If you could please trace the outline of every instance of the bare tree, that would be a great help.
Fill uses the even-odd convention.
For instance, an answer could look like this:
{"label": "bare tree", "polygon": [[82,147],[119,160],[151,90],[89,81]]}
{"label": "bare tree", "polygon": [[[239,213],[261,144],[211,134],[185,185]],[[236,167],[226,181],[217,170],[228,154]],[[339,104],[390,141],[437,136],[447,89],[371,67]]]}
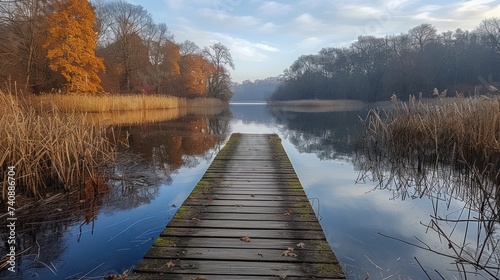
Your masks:
{"label": "bare tree", "polygon": [[139,81],[134,81],[133,74],[139,72],[145,73],[148,66],[148,51],[144,52],[146,48],[147,37],[152,35],[150,31],[154,29],[154,24],[151,16],[141,5],[133,5],[122,0],[110,1],[96,6],[96,10],[101,32],[100,41],[100,46],[104,48],[112,48],[114,50],[106,53],[115,56],[114,59],[106,58],[120,63],[119,67],[123,68],[120,87],[122,91],[129,92],[133,91],[136,84],[144,82],[142,77],[136,77]]}
{"label": "bare tree", "polygon": [[202,51],[201,50],[194,42],[189,40],[185,40],[185,41],[179,44],[180,48],[180,52],[181,56],[189,55],[194,54],[198,54]]}
{"label": "bare tree", "polygon": [[495,50],[495,52],[500,53],[500,18],[490,18],[482,21],[480,25],[477,27],[476,31],[481,35],[485,37],[493,46]]}
{"label": "bare tree", "polygon": [[227,101],[231,99],[233,93],[232,93],[230,88],[231,84],[231,79],[228,67],[234,70],[234,65],[231,54],[229,49],[221,43],[216,43],[209,47],[204,47],[203,53],[214,66],[215,70],[209,80],[208,91],[208,97],[212,97],[221,99]]}
{"label": "bare tree", "polygon": [[414,39],[415,43],[414,43],[418,51],[422,51],[427,44],[437,39],[437,31],[435,27],[430,24],[424,23],[420,25],[413,28],[409,30],[409,36]]}
{"label": "bare tree", "polygon": [[159,94],[166,82],[166,80],[170,75],[169,70],[166,63],[165,63],[172,54],[169,53],[169,44],[172,44],[173,36],[169,31],[166,24],[151,25],[150,33],[147,37],[148,40],[147,43],[149,51],[149,58],[151,65],[148,72],[153,85],[155,91]]}
{"label": "bare tree", "polygon": [[2,1],[0,8],[0,29],[3,29],[0,33],[0,75],[12,77],[16,80],[23,80],[24,88],[26,89],[47,82],[43,74],[45,61],[45,55],[42,44],[47,23],[46,18],[49,6],[46,0],[26,0],[24,1]]}

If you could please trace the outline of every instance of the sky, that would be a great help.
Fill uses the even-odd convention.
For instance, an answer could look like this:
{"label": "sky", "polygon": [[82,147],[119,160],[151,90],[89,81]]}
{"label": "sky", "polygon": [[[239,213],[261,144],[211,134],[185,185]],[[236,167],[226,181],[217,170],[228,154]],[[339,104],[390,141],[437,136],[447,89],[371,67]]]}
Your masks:
{"label": "sky", "polygon": [[311,0],[288,1],[238,0],[125,0],[131,3],[143,6],[152,16],[156,23],[166,23],[176,42],[187,40],[195,42],[200,47],[209,46],[219,41],[229,48],[235,65],[232,75],[233,81],[252,80],[281,75],[300,55],[314,54],[326,47],[347,47],[361,35],[385,36],[401,34],[422,23],[432,24],[440,32],[458,29],[472,30],[478,26],[484,18],[500,17],[500,0],[451,1],[385,0]]}

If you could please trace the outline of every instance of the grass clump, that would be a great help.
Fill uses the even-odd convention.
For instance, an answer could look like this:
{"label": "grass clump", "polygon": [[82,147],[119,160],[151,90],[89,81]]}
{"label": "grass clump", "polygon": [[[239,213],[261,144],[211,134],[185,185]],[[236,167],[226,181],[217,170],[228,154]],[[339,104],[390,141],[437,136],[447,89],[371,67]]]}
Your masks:
{"label": "grass clump", "polygon": [[62,114],[55,111],[38,113],[23,101],[9,94],[0,91],[0,172],[2,178],[2,199],[5,200],[7,193],[7,181],[6,174],[8,166],[14,166],[16,171],[16,193],[42,198],[44,193],[56,190],[71,190],[77,183],[81,186],[90,178],[97,178],[96,173],[99,167],[108,162],[113,161],[114,153],[114,147],[106,138],[102,130],[84,119],[83,115],[71,114]]}

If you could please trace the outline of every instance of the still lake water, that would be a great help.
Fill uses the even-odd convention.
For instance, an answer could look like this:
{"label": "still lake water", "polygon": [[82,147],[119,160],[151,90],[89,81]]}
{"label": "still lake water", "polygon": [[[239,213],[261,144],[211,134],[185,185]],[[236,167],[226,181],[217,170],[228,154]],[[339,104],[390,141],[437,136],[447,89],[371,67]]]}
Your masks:
{"label": "still lake water", "polygon": [[[0,272],[0,279],[97,279],[112,273],[121,273],[137,263],[176,212],[210,164],[231,133],[276,133],[282,138],[284,147],[318,216],[330,244],[344,268],[348,279],[415,279],[428,279],[424,270],[434,279],[462,279],[454,260],[383,236],[384,235],[422,245],[418,240],[437,250],[446,250],[449,243],[426,228],[434,214],[450,217],[463,209],[462,199],[434,199],[440,195],[421,193],[419,189],[393,187],[372,182],[369,178],[379,179],[380,175],[362,171],[366,163],[357,157],[356,148],[362,127],[358,116],[366,116],[367,110],[322,112],[318,113],[270,110],[264,105],[233,104],[228,111],[215,116],[203,116],[191,115],[160,123],[117,127],[114,136],[130,148],[123,147],[118,157],[119,162],[113,169],[110,191],[84,207],[74,207],[79,203],[68,198],[67,202],[47,207],[65,214],[54,221],[44,217],[25,221],[19,234],[20,250],[29,249],[19,261],[17,273]],[[446,232],[455,225],[446,223],[440,227]],[[457,225],[453,236],[461,236],[455,232],[465,231]],[[469,274],[468,279],[485,278]],[[466,237],[468,243],[475,242]]]}

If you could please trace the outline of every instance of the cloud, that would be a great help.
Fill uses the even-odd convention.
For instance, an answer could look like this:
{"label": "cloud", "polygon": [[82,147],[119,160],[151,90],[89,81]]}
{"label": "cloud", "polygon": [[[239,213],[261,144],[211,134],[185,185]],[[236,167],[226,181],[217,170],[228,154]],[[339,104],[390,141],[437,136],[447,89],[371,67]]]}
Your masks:
{"label": "cloud", "polygon": [[265,44],[258,43],[254,45],[256,46],[255,47],[266,51],[273,52],[277,52],[280,50],[278,49]]}
{"label": "cloud", "polygon": [[256,30],[267,33],[270,33],[276,32],[282,27],[272,22],[267,22],[263,24]]}
{"label": "cloud", "polygon": [[291,22],[292,25],[291,28],[292,31],[297,31],[302,32],[306,34],[308,33],[321,31],[324,32],[328,30],[329,30],[328,25],[324,24],[321,20],[308,13],[306,13],[294,18]]}
{"label": "cloud", "polygon": [[264,16],[283,16],[288,14],[292,11],[292,7],[289,5],[272,1],[265,1],[257,10],[258,13]]}
{"label": "cloud", "polygon": [[385,13],[384,9],[380,8],[370,7],[372,6],[363,5],[341,4],[343,5],[339,5],[338,9],[339,13],[340,14],[347,18],[360,19],[366,20],[368,18],[373,18]]}
{"label": "cloud", "polygon": [[298,42],[297,45],[300,50],[307,50],[314,49],[319,47],[323,44],[323,40],[317,37],[309,37]]}
{"label": "cloud", "polygon": [[179,0],[164,0],[164,2],[167,6],[169,9],[176,10],[180,10],[184,8],[184,5],[185,1]]}
{"label": "cloud", "polygon": [[242,28],[246,29],[255,27],[260,25],[262,23],[259,19],[252,16],[236,16],[224,11],[220,10],[216,10],[208,8],[203,8],[198,11],[198,14],[206,20],[210,22],[215,24],[222,25],[226,24],[234,28]]}
{"label": "cloud", "polygon": [[216,34],[217,38],[230,49],[233,59],[243,60],[255,62],[256,61],[262,62],[268,60],[268,52],[279,52],[279,49],[262,43],[254,43],[247,40],[241,38],[237,38],[226,34]]}
{"label": "cloud", "polygon": [[490,8],[490,3],[494,2],[496,1],[488,0],[477,0],[473,1],[466,1],[456,4],[456,8],[454,10],[455,12],[462,13],[479,12],[484,11]]}

